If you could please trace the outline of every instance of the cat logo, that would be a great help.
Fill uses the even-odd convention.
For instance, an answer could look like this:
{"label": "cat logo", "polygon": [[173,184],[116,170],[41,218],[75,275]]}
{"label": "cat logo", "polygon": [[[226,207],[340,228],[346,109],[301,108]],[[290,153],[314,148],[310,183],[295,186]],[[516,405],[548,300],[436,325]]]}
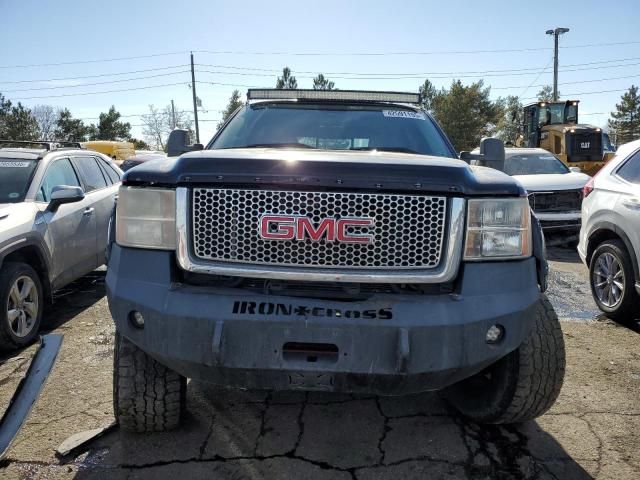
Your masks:
{"label": "cat logo", "polygon": [[590,147],[590,142],[581,142],[580,145],[581,149],[589,149]]}

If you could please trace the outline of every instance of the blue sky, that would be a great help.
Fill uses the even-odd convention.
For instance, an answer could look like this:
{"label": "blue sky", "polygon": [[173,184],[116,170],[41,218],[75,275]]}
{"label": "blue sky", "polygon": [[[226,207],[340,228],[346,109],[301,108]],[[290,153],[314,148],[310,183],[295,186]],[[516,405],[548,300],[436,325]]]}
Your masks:
{"label": "blue sky", "polygon": [[[30,106],[40,103],[69,108],[75,116],[90,122],[113,104],[134,126],[142,123],[137,115],[148,111],[148,105],[165,106],[172,98],[179,109],[191,109],[191,98],[188,50],[196,50],[198,96],[203,100],[201,141],[209,139],[234,87],[245,93],[246,86],[274,86],[279,70],[288,64],[302,87],[311,88],[313,75],[321,71],[341,88],[415,91],[426,77],[438,86],[448,86],[454,76],[468,83],[483,78],[495,97],[513,94],[533,98],[541,85],[552,82],[552,40],[544,31],[560,25],[572,30],[561,38],[559,92],[566,94],[626,89],[633,83],[640,84],[640,3],[632,0],[515,2],[511,1],[348,1],[204,1],[75,1],[0,0],[0,94]],[[580,94],[582,119],[603,126],[622,92]],[[378,79],[385,74],[416,74],[414,78]],[[138,90],[87,95],[76,94],[129,88]],[[102,61],[109,58],[158,55],[128,60]],[[152,78],[96,85],[85,84],[148,77]],[[572,71],[562,71],[563,66],[592,62],[610,62],[565,68]],[[509,69],[531,69],[521,72],[475,73]],[[618,45],[578,47],[612,42],[638,42]],[[506,52],[458,53],[480,50],[522,50]],[[62,65],[15,67],[66,62],[88,62]],[[356,79],[340,78],[355,73],[372,73]],[[355,53],[392,53],[401,55],[349,55]],[[95,76],[74,81],[50,79]],[[141,127],[133,127],[133,134],[141,137]]]}

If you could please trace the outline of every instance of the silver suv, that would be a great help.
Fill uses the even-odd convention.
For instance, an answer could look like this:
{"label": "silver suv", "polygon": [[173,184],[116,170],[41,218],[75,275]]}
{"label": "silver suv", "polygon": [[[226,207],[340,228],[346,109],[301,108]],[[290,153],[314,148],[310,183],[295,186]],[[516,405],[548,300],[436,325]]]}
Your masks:
{"label": "silver suv", "polygon": [[584,198],[582,206],[582,226],[578,251],[582,259],[590,270],[590,282],[593,296],[599,308],[610,317],[619,320],[633,319],[640,314],[640,140],[621,146],[614,157],[588,182],[584,189]]}
{"label": "silver suv", "polygon": [[80,144],[65,144],[61,143],[0,141],[0,350],[20,347],[29,343],[37,333],[41,321],[43,309],[54,291],[103,264],[108,232],[108,225],[122,173],[105,155],[80,148]]}

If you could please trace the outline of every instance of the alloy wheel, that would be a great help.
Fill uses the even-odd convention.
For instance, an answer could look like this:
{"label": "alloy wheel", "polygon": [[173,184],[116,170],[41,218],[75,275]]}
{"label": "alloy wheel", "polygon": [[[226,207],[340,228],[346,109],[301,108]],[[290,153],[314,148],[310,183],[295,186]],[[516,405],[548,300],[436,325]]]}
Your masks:
{"label": "alloy wheel", "polygon": [[24,275],[17,278],[11,286],[7,302],[7,308],[6,312],[10,330],[19,338],[23,338],[30,334],[38,318],[39,306],[38,290],[36,284],[29,276]]}
{"label": "alloy wheel", "polygon": [[594,290],[599,301],[607,308],[613,308],[620,303],[624,294],[625,284],[624,274],[620,260],[616,256],[609,252],[603,252],[596,260],[596,264],[593,271],[592,280]]}

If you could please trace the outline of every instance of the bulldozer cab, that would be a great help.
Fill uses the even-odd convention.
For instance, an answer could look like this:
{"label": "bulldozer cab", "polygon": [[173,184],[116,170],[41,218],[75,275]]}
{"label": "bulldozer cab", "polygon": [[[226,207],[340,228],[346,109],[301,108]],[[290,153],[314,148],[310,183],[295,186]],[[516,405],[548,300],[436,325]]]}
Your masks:
{"label": "bulldozer cab", "polygon": [[538,102],[524,107],[524,138],[526,147],[540,147],[543,128],[550,125],[578,125],[578,105],[579,101],[573,100],[560,102]]}
{"label": "bulldozer cab", "polygon": [[578,100],[568,100],[559,102],[537,102],[524,107],[523,132],[519,146],[534,148],[543,148],[554,154],[569,167],[577,166],[587,173],[594,174],[604,165],[605,157],[603,147],[603,134],[601,129],[595,126],[578,123]]}

